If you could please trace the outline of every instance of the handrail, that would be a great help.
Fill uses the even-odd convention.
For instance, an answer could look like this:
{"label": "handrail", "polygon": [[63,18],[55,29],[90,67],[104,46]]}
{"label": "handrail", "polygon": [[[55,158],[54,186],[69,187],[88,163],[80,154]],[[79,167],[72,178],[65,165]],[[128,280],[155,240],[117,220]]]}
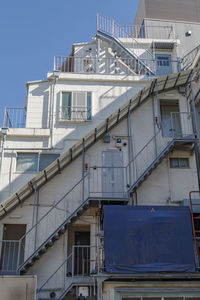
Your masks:
{"label": "handrail", "polygon": [[[130,111],[134,110],[137,106],[148,98],[151,94],[155,93],[155,84],[156,86],[156,92],[164,92],[166,89],[173,88],[186,84],[196,71],[196,69],[191,69],[193,70],[189,70],[159,78],[150,81],[146,87],[140,91],[125,104],[119,109],[111,115],[106,120],[101,123],[84,137],[84,144],[87,149],[91,146],[105,134],[126,117]],[[82,149],[83,139],[82,139],[68,150],[62,156],[33,178],[25,185],[19,190],[8,198],[8,199],[1,203],[0,210],[0,218],[2,218],[10,211],[23,201],[33,193],[36,187],[39,188],[64,168],[72,161],[82,153]]]}
{"label": "handrail", "polygon": [[23,128],[25,127],[26,117],[26,111],[25,107],[5,107],[4,112],[3,127],[12,128]]}
{"label": "handrail", "polygon": [[43,288],[53,277],[62,267],[71,257],[72,259],[73,253],[74,252],[71,252],[58,267],[48,278],[36,292],[37,294],[40,293]]}
{"label": "handrail", "polygon": [[181,70],[185,70],[189,68],[190,65],[191,67],[194,58],[200,49],[200,44],[194,48],[185,55],[180,61],[180,62],[182,66]]}
{"label": "handrail", "polygon": [[[106,26],[106,28],[101,28],[103,27],[99,26],[99,21],[97,24],[97,31],[101,31],[106,33],[110,35],[115,38],[118,42],[119,43],[123,45],[127,50],[128,51],[134,55],[141,64],[142,62],[139,56],[134,51],[129,48],[127,49],[126,45],[122,41],[115,33],[117,31],[122,32],[123,34],[123,38],[128,38],[132,40],[132,48],[134,49],[135,44],[137,45],[138,49],[142,49],[144,50],[146,54],[150,55],[151,58],[154,59],[154,54],[151,52],[140,43],[133,37],[124,30],[124,28],[119,25],[113,20],[109,19],[109,22],[112,22],[111,30],[109,30],[110,28],[110,26]],[[148,68],[150,67],[147,65],[145,66]],[[154,70],[151,71],[154,72]],[[151,69],[151,66],[150,68]]]}
{"label": "handrail", "polygon": [[[175,37],[174,30],[173,26],[169,26],[163,25],[165,26],[153,25],[122,25],[116,24],[119,26],[123,28],[126,32],[130,32],[130,34],[134,35],[135,38],[155,38],[170,39],[174,39]],[[97,31],[100,26],[107,25],[106,23],[110,22],[111,25],[114,20],[101,14],[97,14],[97,20],[96,25]],[[155,29],[160,29],[161,33],[158,31],[157,30],[155,35]],[[160,34],[157,36],[158,32]],[[152,31],[150,32],[149,31],[150,29]],[[150,33],[152,34],[152,36],[151,37]],[[166,32],[166,37],[165,35]],[[163,31],[164,29],[164,33]]]}

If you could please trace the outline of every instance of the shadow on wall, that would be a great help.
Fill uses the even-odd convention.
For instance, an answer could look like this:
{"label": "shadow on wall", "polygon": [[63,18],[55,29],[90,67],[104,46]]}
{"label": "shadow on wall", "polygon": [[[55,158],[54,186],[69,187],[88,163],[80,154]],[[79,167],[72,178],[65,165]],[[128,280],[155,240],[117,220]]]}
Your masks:
{"label": "shadow on wall", "polygon": [[[122,94],[121,96],[115,98],[115,92],[116,85],[103,94],[99,97],[100,101],[105,101],[105,104],[101,111],[95,114],[95,119],[100,121],[95,121],[84,123],[85,127],[83,124],[69,124],[71,123],[63,124],[59,124],[59,119],[60,93],[58,93],[56,100],[56,124],[55,129],[63,128],[72,129],[69,133],[56,143],[54,149],[62,155],[66,151],[75,144],[81,138],[97,126],[109,116],[113,111],[113,104],[115,104],[115,112],[125,103],[131,99],[142,87],[138,85],[138,87],[131,88],[127,91]],[[16,163],[13,167],[13,163],[8,166],[7,173],[9,177],[9,184],[5,186],[2,190],[0,194],[0,200],[1,202],[7,199],[11,194],[15,192],[23,186],[30,180],[36,176],[36,173],[19,173],[16,179],[12,180],[12,176],[11,176],[16,169]],[[35,96],[44,92],[46,88],[45,89],[41,88],[36,88],[31,94]],[[11,155],[12,160],[16,158],[16,153]],[[129,84],[122,86],[128,88],[129,88]],[[45,99],[47,99],[48,92],[44,94],[46,94]],[[108,104],[109,98],[111,103]],[[99,107],[101,104],[99,102]],[[114,98],[116,99],[113,101]]]}

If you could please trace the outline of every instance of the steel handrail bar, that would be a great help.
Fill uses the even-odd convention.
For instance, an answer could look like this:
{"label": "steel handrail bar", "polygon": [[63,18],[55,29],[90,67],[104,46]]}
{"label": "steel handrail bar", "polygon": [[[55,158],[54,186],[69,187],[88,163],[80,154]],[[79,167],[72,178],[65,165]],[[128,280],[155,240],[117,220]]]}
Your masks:
{"label": "steel handrail bar", "polygon": [[[130,37],[129,35],[122,27],[122,32],[123,30],[126,36],[127,34],[126,38],[129,38],[133,40],[137,45],[138,46],[142,48],[144,50],[152,57],[154,57],[154,56],[150,51],[137,41],[138,40],[133,37]],[[105,31],[107,30],[102,30],[104,32],[111,35],[113,37],[118,41],[118,43],[124,44],[114,33],[109,31],[110,30]],[[140,59],[138,55],[133,51],[129,49],[127,50],[131,52],[129,53],[131,53],[135,56],[136,56],[137,59],[140,63]],[[113,19],[112,21],[114,26],[118,26],[120,29],[121,31],[121,26],[117,24]],[[97,30],[101,31],[101,29],[96,28],[98,29]],[[147,65],[146,67],[148,67]]]}
{"label": "steel handrail bar", "polygon": [[35,225],[34,225],[23,235],[19,241],[21,242],[34,228],[36,228],[41,221],[55,208],[59,205],[61,201],[75,189],[88,175],[88,174],[89,173],[85,174],[83,178],[82,178],[71,188],[70,189],[68,192],[64,194],[65,195],[60,198],[62,199],[60,199],[54,204],[52,206],[38,221]]}
{"label": "steel handrail bar", "polygon": [[[165,123],[167,124],[171,119],[172,121],[172,117],[171,116],[166,120],[164,121],[166,122],[162,122],[160,127],[156,134],[147,142],[148,143],[143,146],[143,147],[134,157],[127,165],[126,167],[128,167],[130,164],[131,163],[136,159],[145,148],[147,148],[150,143],[154,140],[155,140],[156,136],[161,132],[163,127],[165,124]],[[180,115],[183,114],[187,114],[189,116],[193,115],[192,114],[192,112],[177,112],[175,113]],[[170,140],[178,139],[176,137],[171,137]],[[195,134],[195,132],[188,134],[189,137],[191,134]]]}
{"label": "steel handrail bar", "polygon": [[157,25],[126,25],[124,24],[120,25],[115,21],[109,17],[105,16],[101,14],[97,13],[97,21],[98,19],[97,25],[97,29],[99,28],[98,25],[100,23],[99,20],[101,18],[105,19],[107,21],[113,22],[113,21],[119,26],[127,28],[162,28],[160,29],[164,28],[171,29],[173,30],[174,29],[173,26],[169,26],[165,25],[161,26]]}
{"label": "steel handrail bar", "polygon": [[59,266],[50,276],[42,285],[39,289],[36,290],[37,295],[47,283],[61,268],[72,256],[73,252],[71,252]]}
{"label": "steel handrail bar", "polygon": [[[11,196],[5,203],[1,204],[1,215],[4,216],[8,211],[10,209],[26,198],[27,192],[28,195],[34,191],[30,186],[29,183],[38,187],[42,186],[43,183],[47,175],[54,176],[54,172],[58,172],[58,166],[56,161],[48,167],[37,175],[24,186],[19,190],[19,192]],[[127,103],[118,110],[111,115],[108,119],[112,120],[116,119],[116,124],[124,119],[130,108],[130,111],[141,102],[149,97],[149,92],[152,86],[151,84],[147,87],[142,90],[136,95]],[[81,140],[71,148],[57,160],[60,164],[63,163],[62,168],[69,164],[72,159],[72,155],[76,150],[76,158],[82,151],[82,145]],[[90,141],[87,146],[88,148],[93,144],[95,140],[100,138],[106,131],[102,131],[102,129],[106,129],[107,121],[103,121],[98,127],[94,129],[85,136],[85,141]],[[177,78],[177,74],[169,76],[166,78],[157,79],[157,88],[158,92],[163,91],[163,87],[165,88],[167,80],[168,85]],[[183,82],[180,84],[185,84],[194,73],[196,69],[189,72],[185,71],[179,79],[183,78]],[[115,124],[112,124],[112,126],[107,126],[109,131]],[[78,152],[79,147],[80,151]]]}

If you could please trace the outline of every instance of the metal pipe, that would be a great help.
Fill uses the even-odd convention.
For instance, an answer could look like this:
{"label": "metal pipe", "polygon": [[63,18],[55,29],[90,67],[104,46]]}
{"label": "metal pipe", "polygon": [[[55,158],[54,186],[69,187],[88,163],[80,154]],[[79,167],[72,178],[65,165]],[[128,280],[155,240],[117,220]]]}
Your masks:
{"label": "metal pipe", "polygon": [[84,193],[85,183],[84,176],[85,160],[85,142],[83,138],[82,145],[82,203],[84,200]]}
{"label": "metal pipe", "polygon": [[192,100],[192,105],[194,118],[195,132],[197,135],[198,141],[200,138],[198,124],[197,116],[196,114],[196,110],[194,96],[193,86],[192,79],[190,81],[191,90]]}
{"label": "metal pipe", "polygon": [[2,167],[3,165],[4,151],[5,150],[4,147],[6,139],[7,133],[8,128],[2,128],[1,132],[2,136],[2,140],[1,155],[0,170],[0,186],[2,183]]}
{"label": "metal pipe", "polygon": [[154,129],[155,143],[155,154],[157,158],[157,145],[156,132],[155,117],[156,117],[155,114],[155,109],[154,100],[154,96],[152,96],[152,101],[153,115],[153,121]]}
{"label": "metal pipe", "polygon": [[131,130],[130,126],[131,128],[130,117],[131,117],[130,114],[130,108],[128,111],[127,125],[128,137],[128,156],[129,162],[128,160],[129,168],[129,182],[130,186],[132,182],[131,165],[131,161],[132,159],[131,155],[132,151],[130,150],[132,150],[131,143],[132,145],[131,140]]}

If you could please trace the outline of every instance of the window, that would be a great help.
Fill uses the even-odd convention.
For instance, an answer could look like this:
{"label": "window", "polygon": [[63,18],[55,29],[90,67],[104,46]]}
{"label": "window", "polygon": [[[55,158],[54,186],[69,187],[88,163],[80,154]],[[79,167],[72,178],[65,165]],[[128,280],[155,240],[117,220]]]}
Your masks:
{"label": "window", "polygon": [[92,120],[91,107],[91,102],[92,95],[91,97],[91,92],[62,92],[62,99],[61,116],[61,120],[78,121],[90,121]]}
{"label": "window", "polygon": [[189,158],[170,158],[170,168],[189,168]]}
{"label": "window", "polygon": [[41,171],[44,169],[60,156],[59,154],[50,154],[44,153],[46,154],[40,153],[19,153],[17,154],[16,171],[19,172],[28,172],[32,173]]}

